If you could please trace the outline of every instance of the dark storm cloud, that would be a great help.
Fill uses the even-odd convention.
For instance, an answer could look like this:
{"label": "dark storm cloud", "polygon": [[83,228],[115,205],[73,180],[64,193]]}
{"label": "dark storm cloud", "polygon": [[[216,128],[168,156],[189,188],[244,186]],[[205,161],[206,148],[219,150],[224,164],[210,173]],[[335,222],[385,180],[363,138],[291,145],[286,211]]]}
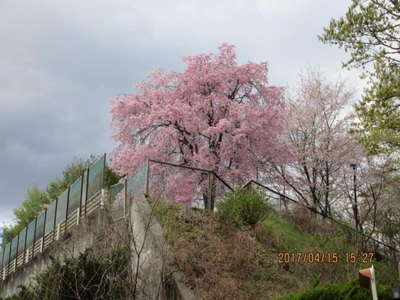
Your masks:
{"label": "dark storm cloud", "polygon": [[23,199],[26,189],[34,184],[44,188],[48,181],[59,175],[64,167],[75,157],[87,158],[89,154],[99,154],[112,151],[109,108],[110,104],[107,100],[119,94],[133,91],[133,84],[144,79],[150,71],[161,68],[167,70],[183,70],[182,56],[214,52],[223,41],[236,45],[239,61],[269,61],[271,84],[288,85],[293,83],[299,71],[307,65],[317,65],[329,75],[337,76],[343,56],[339,50],[320,44],[316,37],[328,23],[329,19],[343,14],[348,1],[273,0],[257,1],[240,0],[224,1],[125,1],[121,0],[107,1],[54,1],[2,0],[0,4],[0,178],[0,223],[10,221],[12,209],[18,206]]}

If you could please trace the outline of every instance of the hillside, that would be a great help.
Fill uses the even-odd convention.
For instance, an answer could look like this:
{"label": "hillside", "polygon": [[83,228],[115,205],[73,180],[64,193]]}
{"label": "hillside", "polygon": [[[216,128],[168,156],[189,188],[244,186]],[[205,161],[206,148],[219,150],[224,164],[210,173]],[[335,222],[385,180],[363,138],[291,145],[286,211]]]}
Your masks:
{"label": "hillside", "polygon": [[[318,219],[308,211],[291,209],[289,213],[278,214],[261,195],[243,189],[226,195],[224,201],[217,203],[217,212],[190,208],[188,204],[150,200],[149,214],[158,220],[170,249],[160,260],[152,258],[149,262],[160,267],[163,262],[162,282],[166,287],[166,299],[177,299],[175,293],[168,293],[168,289],[174,286],[172,272],[179,271],[184,284],[192,290],[197,299],[262,299],[305,300],[320,299],[339,300],[370,299],[369,295],[360,289],[357,280],[359,269],[370,267],[372,261],[376,269],[379,299],[391,299],[390,287],[396,280],[395,265],[379,257],[363,262],[346,262],[346,257],[356,252],[353,236],[344,227],[327,223],[325,219]],[[132,247],[132,241],[138,242],[125,219],[119,219],[119,226],[106,226],[97,238],[95,244],[77,258],[69,258],[62,262],[56,259],[44,273],[38,275],[31,286],[22,287],[18,294],[7,299],[106,299],[127,299],[127,295],[133,299],[142,299],[139,290],[132,292],[132,286],[140,287],[138,278],[145,279],[152,273],[139,269],[135,272],[128,266],[139,261],[142,266],[141,250],[136,253]],[[142,201],[147,204],[147,200],[143,197]],[[150,234],[148,241],[153,239]]]}
{"label": "hillside", "polygon": [[[269,209],[265,218],[254,226],[233,226],[222,223],[217,216],[201,210],[192,210],[179,203],[153,202],[154,211],[175,254],[174,263],[176,269],[184,273],[186,284],[202,299],[278,299],[286,295],[330,284],[350,281],[358,278],[358,270],[370,266],[369,259],[364,263],[345,262],[346,256],[356,252],[354,245],[344,231],[336,226],[326,224],[324,220],[319,220],[304,211],[298,211],[285,215],[278,215],[273,209]],[[377,262],[372,258],[379,283],[390,285],[394,279],[392,265],[384,261]],[[353,282],[350,289],[355,293]],[[303,262],[312,258],[314,262]],[[311,253],[307,259],[303,257]],[[285,259],[291,261],[285,264]]]}

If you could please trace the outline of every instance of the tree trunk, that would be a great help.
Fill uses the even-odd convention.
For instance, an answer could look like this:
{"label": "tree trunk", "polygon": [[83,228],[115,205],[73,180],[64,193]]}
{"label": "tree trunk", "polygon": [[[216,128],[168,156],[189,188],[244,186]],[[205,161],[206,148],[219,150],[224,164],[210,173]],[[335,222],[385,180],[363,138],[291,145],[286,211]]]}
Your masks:
{"label": "tree trunk", "polygon": [[208,176],[208,182],[207,189],[204,193],[203,191],[203,196],[204,208],[207,210],[214,211],[215,202],[216,186],[215,177],[213,173],[209,173]]}

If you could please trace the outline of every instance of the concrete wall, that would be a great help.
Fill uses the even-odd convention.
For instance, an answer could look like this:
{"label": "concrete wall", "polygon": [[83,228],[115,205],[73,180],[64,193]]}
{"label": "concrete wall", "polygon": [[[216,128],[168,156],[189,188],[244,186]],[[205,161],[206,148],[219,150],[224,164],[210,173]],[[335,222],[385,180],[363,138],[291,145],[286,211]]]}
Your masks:
{"label": "concrete wall", "polygon": [[35,256],[31,261],[9,276],[0,286],[0,298],[6,298],[18,292],[18,287],[21,285],[27,286],[34,283],[34,279],[36,275],[45,271],[50,263],[51,263],[50,256],[58,258],[62,260],[67,257],[77,257],[94,244],[96,232],[99,222],[102,222],[100,211],[82,220],[80,225],[61,237],[59,241],[54,241],[53,244],[42,253]]}
{"label": "concrete wall", "polygon": [[[153,214],[152,209],[145,196],[146,192],[147,169],[144,165],[137,173],[128,180],[127,185],[127,203],[130,208],[129,213],[129,217],[132,230],[132,249],[134,258],[132,267],[139,270],[139,288],[140,294],[138,299],[182,299],[189,300],[196,299],[192,292],[185,286],[182,280],[183,274],[179,272],[170,272],[169,264],[172,258],[172,254],[166,242],[160,225]],[[172,276],[167,287],[165,283],[167,277],[171,277]]]}

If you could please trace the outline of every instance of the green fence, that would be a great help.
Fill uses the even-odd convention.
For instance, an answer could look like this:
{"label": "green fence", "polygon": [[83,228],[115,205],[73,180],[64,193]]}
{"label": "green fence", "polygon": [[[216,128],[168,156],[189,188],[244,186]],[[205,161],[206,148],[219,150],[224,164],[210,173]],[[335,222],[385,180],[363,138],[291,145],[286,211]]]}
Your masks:
{"label": "green fence", "polygon": [[0,248],[0,281],[4,280],[19,267],[28,262],[35,254],[40,253],[62,234],[80,218],[95,210],[99,203],[98,199],[104,184],[104,180],[106,164],[106,155],[104,155],[89,167],[76,181],[42,212],[8,244],[4,248]]}

